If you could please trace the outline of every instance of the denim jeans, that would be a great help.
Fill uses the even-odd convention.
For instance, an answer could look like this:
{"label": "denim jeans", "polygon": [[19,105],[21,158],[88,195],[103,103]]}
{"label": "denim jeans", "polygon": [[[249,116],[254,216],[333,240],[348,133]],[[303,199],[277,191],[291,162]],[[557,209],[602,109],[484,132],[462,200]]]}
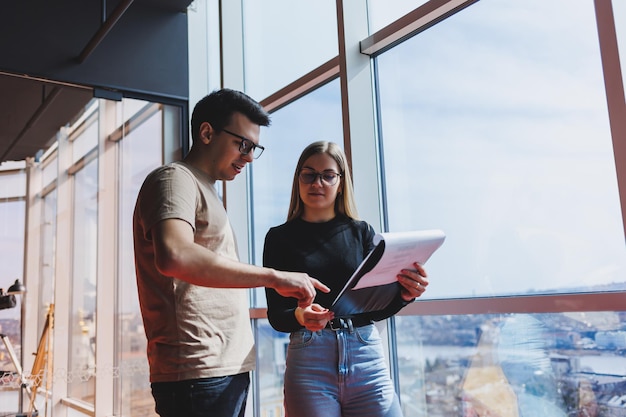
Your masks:
{"label": "denim jeans", "polygon": [[156,405],[156,412],[162,417],[244,417],[250,381],[249,373],[243,373],[238,375],[171,382],[160,382],[151,384],[152,392]]}
{"label": "denim jeans", "polygon": [[402,417],[402,411],[385,360],[381,338],[377,328],[373,324],[357,328],[335,331],[328,329],[315,332],[300,330],[291,334],[287,353],[284,389],[285,397],[285,408],[287,417]]}

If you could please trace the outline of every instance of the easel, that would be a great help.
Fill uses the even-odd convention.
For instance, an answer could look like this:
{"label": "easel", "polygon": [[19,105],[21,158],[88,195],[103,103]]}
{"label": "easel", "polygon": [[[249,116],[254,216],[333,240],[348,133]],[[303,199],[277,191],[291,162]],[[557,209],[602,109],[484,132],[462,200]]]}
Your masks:
{"label": "easel", "polygon": [[[38,416],[38,411],[35,405],[37,391],[42,384],[45,375],[46,377],[46,396],[50,389],[52,365],[52,333],[54,310],[54,304],[50,304],[47,314],[46,319],[39,342],[38,347],[30,376],[24,376],[21,363],[14,350],[10,341],[6,335],[0,333],[0,336],[8,352],[20,381],[19,404],[19,410],[15,417],[29,417]],[[23,389],[29,394],[30,401],[28,413],[23,414]],[[43,369],[47,363],[49,369]]]}

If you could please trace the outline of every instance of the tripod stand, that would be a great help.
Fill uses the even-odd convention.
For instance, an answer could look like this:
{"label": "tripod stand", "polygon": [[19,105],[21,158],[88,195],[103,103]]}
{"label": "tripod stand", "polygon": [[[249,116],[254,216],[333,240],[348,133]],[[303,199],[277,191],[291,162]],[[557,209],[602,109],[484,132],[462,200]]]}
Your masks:
{"label": "tripod stand", "polygon": [[[19,395],[19,407],[18,412],[14,417],[24,417],[27,415],[23,413],[23,391],[25,390],[30,396],[32,393],[30,388],[30,384],[24,379],[23,372],[20,362],[7,335],[3,334],[0,334],[0,338],[1,338],[3,342],[11,360],[16,370],[16,374],[18,375],[19,379],[20,386]],[[38,415],[36,408],[35,409],[34,414],[30,414],[34,416]]]}
{"label": "tripod stand", "polygon": [[[41,386],[45,372],[44,366],[47,362],[49,368],[52,364],[51,357],[52,352],[51,345],[52,340],[51,335],[51,331],[53,323],[54,304],[51,304],[48,309],[46,320],[39,342],[38,347],[30,376],[25,377],[19,360],[7,335],[1,333],[0,336],[7,350],[18,375],[20,384],[19,397],[19,408],[18,413],[13,417],[34,417],[39,415],[38,411],[35,405],[37,390]],[[28,394],[30,399],[29,409],[28,413],[24,413],[23,408],[23,394],[25,390]],[[47,373],[49,378],[51,369],[47,369]],[[46,379],[48,384],[50,378]]]}

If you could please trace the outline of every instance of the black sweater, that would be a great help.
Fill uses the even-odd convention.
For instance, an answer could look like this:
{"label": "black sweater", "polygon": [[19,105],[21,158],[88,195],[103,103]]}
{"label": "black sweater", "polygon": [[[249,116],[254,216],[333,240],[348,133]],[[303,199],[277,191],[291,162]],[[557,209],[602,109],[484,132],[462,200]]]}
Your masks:
{"label": "black sweater", "polygon": [[[327,222],[313,224],[297,218],[291,221],[270,229],[265,238],[263,261],[264,266],[287,271],[304,272],[324,283],[331,289],[330,293],[317,292],[315,302],[329,309],[332,302],[364,258],[373,248],[374,231],[369,224],[342,216],[338,216]],[[284,332],[292,332],[303,328],[296,319],[294,314],[297,304],[296,298],[285,298],[272,289],[266,288],[269,322],[274,329]],[[395,314],[408,303],[398,295],[390,305],[382,310],[359,315],[375,321],[382,320]]]}

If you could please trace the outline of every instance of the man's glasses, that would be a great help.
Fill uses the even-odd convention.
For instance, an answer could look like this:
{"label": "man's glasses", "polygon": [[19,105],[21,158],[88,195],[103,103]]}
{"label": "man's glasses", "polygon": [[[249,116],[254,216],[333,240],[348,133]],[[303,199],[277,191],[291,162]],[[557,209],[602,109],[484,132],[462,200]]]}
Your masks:
{"label": "man's glasses", "polygon": [[232,132],[226,129],[221,130],[225,132],[240,139],[241,141],[239,148],[239,152],[243,155],[248,155],[251,151],[254,159],[258,159],[264,151],[264,147],[256,144],[251,140],[242,136]]}
{"label": "man's glasses", "polygon": [[342,175],[333,171],[325,171],[321,173],[311,170],[301,170],[299,174],[299,178],[302,183],[307,184],[312,184],[317,181],[318,176],[322,183],[329,186],[335,185],[341,176]]}

